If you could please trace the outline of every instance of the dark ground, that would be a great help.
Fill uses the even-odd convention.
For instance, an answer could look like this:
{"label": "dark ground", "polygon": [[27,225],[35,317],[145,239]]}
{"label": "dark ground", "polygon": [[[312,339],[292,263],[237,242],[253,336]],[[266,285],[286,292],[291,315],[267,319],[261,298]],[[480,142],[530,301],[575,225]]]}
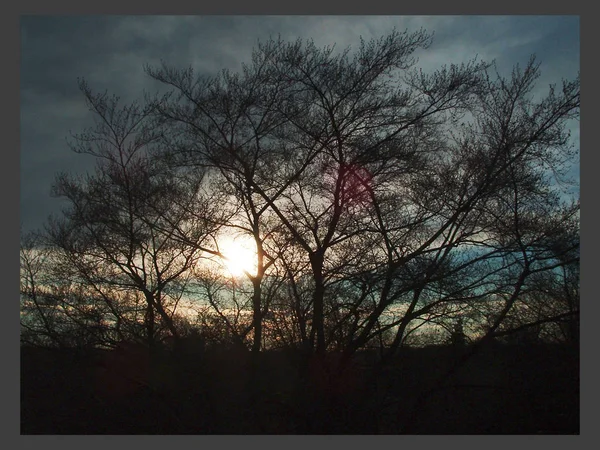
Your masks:
{"label": "dark ground", "polygon": [[21,434],[414,434],[579,434],[579,355],[577,349],[553,345],[519,346],[495,346],[484,349],[472,358],[443,387],[434,384],[464,349],[437,347],[407,350],[375,377],[371,373],[370,354],[362,354],[342,373],[327,375],[329,366],[334,364],[337,355],[329,355],[326,361],[304,360],[296,355],[279,352],[263,352],[253,366],[248,353],[224,350],[207,352],[188,351],[166,352],[152,356],[138,349],[114,351],[75,352],[27,348],[21,349]]}

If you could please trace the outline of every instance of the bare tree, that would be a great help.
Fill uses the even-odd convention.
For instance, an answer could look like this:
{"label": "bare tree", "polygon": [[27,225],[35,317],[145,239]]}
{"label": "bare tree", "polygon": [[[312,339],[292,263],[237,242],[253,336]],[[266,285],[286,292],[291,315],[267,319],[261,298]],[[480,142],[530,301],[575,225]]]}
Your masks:
{"label": "bare tree", "polygon": [[[205,212],[211,207],[202,196],[202,176],[196,171],[192,175],[173,171],[152,150],[161,143],[162,131],[149,122],[151,109],[134,104],[120,107],[118,97],[109,97],[105,94],[93,94],[85,82],[81,82],[81,89],[96,120],[96,126],[74,137],[73,151],[94,155],[98,160],[96,173],[78,179],[65,174],[58,175],[54,190],[55,195],[65,197],[70,202],[61,219],[51,220],[47,228],[48,240],[65,260],[111,309],[118,323],[121,316],[118,304],[132,295],[141,295],[145,303],[143,318],[146,342],[152,347],[159,338],[163,326],[172,337],[178,338],[178,331],[173,320],[185,285],[189,280],[189,270],[196,265],[202,256],[200,245],[219,226],[206,219]],[[195,239],[197,245],[182,244],[173,230],[182,228],[187,230],[187,240]]]}
{"label": "bare tree", "polygon": [[[448,381],[461,364],[492,340],[529,332],[538,339],[578,342],[579,286],[579,202],[560,190],[575,154],[567,128],[579,115],[579,79],[567,81],[543,94],[535,88],[541,69],[534,57],[505,76],[491,63],[475,60],[425,73],[418,68],[416,55],[430,46],[432,36],[422,30],[412,33],[395,31],[351,49],[319,48],[313,42],[272,40],[260,44],[239,73],[224,71],[214,77],[168,67],[146,68],[147,74],[171,89],[165,96],[147,97],[145,103],[120,106],[118,98],[94,94],[83,81],[80,86],[97,121],[94,127],[75,137],[74,150],[97,157],[96,172],[84,177],[58,176],[54,191],[69,201],[62,218],[49,221],[43,246],[25,239],[22,250],[23,327],[30,335],[61,346],[69,340],[61,330],[97,330],[90,340],[116,341],[135,336],[152,346],[166,335],[177,340],[184,326],[211,342],[251,348],[256,363],[266,347],[302,349],[301,392],[313,395],[299,400],[314,423],[326,423],[331,405],[339,405],[339,387],[352,378],[353,358],[360,349],[378,347],[379,368],[396,357],[402,347],[434,335],[436,343],[455,342],[461,349],[458,361],[415,401],[413,419],[428,395]],[[250,237],[255,248],[255,271],[246,268],[242,277],[230,277],[218,265],[230,257],[222,250],[224,236]],[[375,372],[364,380],[361,402],[372,413],[382,405]],[[195,303],[196,325],[181,317],[184,301]],[[258,387],[255,369],[249,378]]]}
{"label": "bare tree", "polygon": [[[344,328],[344,350],[348,357],[377,334],[392,307],[406,311],[399,320],[387,322],[383,329],[398,328],[390,354],[399,346],[410,322],[449,303],[474,303],[508,286],[518,286],[508,297],[516,299],[523,288],[516,265],[526,266],[520,273],[529,276],[531,258],[525,258],[536,239],[523,242],[520,216],[550,214],[560,207],[547,175],[558,174],[569,160],[564,124],[578,113],[578,81],[565,82],[560,93],[553,87],[546,98],[534,99],[531,94],[540,69],[533,59],[522,70],[517,66],[508,80],[495,71],[493,65],[477,61],[445,67],[429,75],[415,69],[414,51],[429,46],[430,36],[424,32],[394,32],[378,40],[363,42],[356,52],[317,48],[312,42],[271,40],[258,46],[249,65],[239,75],[226,72],[214,78],[194,77],[192,70],[148,69],[150,75],[174,88],[173,93],[156,104],[160,116],[170,124],[190,165],[212,167],[222,176],[245,213],[248,232],[255,236],[259,260],[267,255],[271,265],[281,253],[275,243],[293,245],[311,278],[310,321],[303,319],[301,337],[321,355],[328,346],[325,322],[337,336]],[[255,278],[254,300],[255,334],[260,321],[259,278]],[[274,226],[260,226],[264,218]]]}

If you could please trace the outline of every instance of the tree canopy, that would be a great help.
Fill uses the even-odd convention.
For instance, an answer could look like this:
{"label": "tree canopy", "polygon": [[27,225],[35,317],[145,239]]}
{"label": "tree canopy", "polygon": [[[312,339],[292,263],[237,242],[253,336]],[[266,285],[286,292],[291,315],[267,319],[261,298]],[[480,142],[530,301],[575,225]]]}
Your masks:
{"label": "tree canopy", "polygon": [[[349,359],[356,351],[375,344],[387,356],[437,330],[447,342],[478,342],[533,330],[540,339],[576,341],[578,336],[579,201],[563,194],[567,171],[578,151],[567,129],[579,116],[580,79],[564,80],[541,96],[536,88],[541,69],[535,57],[503,76],[493,62],[479,61],[446,65],[428,74],[419,69],[416,55],[432,44],[429,32],[392,31],[378,39],[360,42],[356,48],[317,47],[312,41],[271,39],[257,44],[251,58],[238,72],[224,70],[214,77],[195,73],[193,68],[145,67],[146,74],[164,85],[166,93],[145,96],[144,101],[123,105],[118,97],[95,93],[83,79],[79,84],[96,125],[71,137],[72,150],[93,155],[98,161],[94,172],[85,176],[58,174],[52,191],[69,205],[38,234],[22,238],[21,259],[22,341],[46,345],[113,345],[126,339],[152,345],[196,335],[208,342],[225,342],[258,351],[271,348],[295,348],[317,356],[336,350]],[[241,236],[253,244],[253,267],[234,277],[221,267],[224,257],[223,238]]]}

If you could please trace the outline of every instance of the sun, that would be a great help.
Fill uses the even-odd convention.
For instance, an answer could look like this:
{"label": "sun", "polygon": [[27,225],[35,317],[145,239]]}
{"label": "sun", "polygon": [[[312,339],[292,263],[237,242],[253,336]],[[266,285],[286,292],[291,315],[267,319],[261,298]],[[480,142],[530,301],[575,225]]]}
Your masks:
{"label": "sun", "polygon": [[231,276],[240,277],[247,273],[251,275],[255,275],[257,271],[257,260],[256,245],[250,237],[241,235],[236,237],[225,236],[219,240],[219,247],[220,251],[223,256],[222,261],[224,268]]}

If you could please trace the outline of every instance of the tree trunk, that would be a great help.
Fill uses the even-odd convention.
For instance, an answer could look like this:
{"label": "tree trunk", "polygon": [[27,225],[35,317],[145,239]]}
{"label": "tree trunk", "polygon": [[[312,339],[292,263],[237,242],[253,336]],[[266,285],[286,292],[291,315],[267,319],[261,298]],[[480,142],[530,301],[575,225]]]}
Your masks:
{"label": "tree trunk", "polygon": [[311,254],[310,259],[313,272],[313,278],[315,282],[315,287],[313,295],[313,323],[312,325],[316,335],[316,346],[315,353],[318,355],[324,355],[326,349],[324,327],[324,296],[325,290],[323,272],[323,266],[324,256],[322,250]]}
{"label": "tree trunk", "polygon": [[261,299],[262,292],[261,283],[261,279],[257,277],[253,279],[253,294],[252,298],[253,310],[253,325],[254,333],[252,347],[252,352],[255,353],[259,352],[261,348],[262,338],[262,322]]}
{"label": "tree trunk", "polygon": [[148,302],[146,308],[144,319],[146,331],[146,341],[149,349],[154,348],[155,332],[155,315],[154,308],[152,303]]}

